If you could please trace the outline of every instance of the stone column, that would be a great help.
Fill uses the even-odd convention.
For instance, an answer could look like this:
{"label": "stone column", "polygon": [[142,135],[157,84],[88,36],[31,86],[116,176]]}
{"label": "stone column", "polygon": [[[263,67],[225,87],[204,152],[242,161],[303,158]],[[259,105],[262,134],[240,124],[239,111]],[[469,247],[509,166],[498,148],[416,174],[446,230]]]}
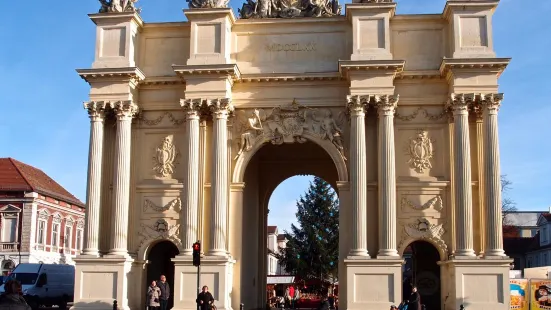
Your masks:
{"label": "stone column", "polygon": [[377,257],[390,257],[394,258],[398,257],[396,235],[396,183],[395,160],[394,123],[394,116],[399,96],[386,95],[374,97],[379,119],[378,124],[378,148],[379,152],[378,157],[378,193],[380,221],[379,224],[379,249]]}
{"label": "stone column", "polygon": [[84,104],[85,109],[87,109],[90,119],[90,130],[89,153],[88,171],[87,194],[87,200],[85,218],[85,230],[83,255],[87,255],[99,257],[99,222],[101,198],[102,159],[103,151],[104,124],[105,114],[105,103],[92,101]]}
{"label": "stone column", "polygon": [[367,211],[366,209],[367,199],[366,151],[366,145],[365,122],[366,106],[369,102],[369,96],[356,96],[348,96],[347,101],[347,106],[349,110],[351,119],[350,146],[350,168],[352,207],[352,216],[353,226],[352,237],[353,241],[349,256],[365,257],[369,258],[367,247]]}
{"label": "stone column", "polygon": [[183,205],[181,217],[181,237],[183,249],[182,255],[192,255],[193,251],[192,244],[198,240],[198,215],[199,181],[200,172],[199,169],[199,153],[200,149],[199,140],[199,125],[200,117],[199,110],[201,106],[202,100],[185,99],[187,100],[181,100],[181,105],[186,113],[186,132],[185,136],[186,166],[186,181],[184,182],[183,197]]}
{"label": "stone column", "polygon": [[117,125],[115,151],[114,182],[113,183],[113,197],[112,230],[112,243],[109,255],[128,256],[127,244],[129,208],[130,176],[131,146],[131,127],[132,119],[138,110],[137,106],[130,101],[120,101],[115,103],[113,107],[117,120]]}
{"label": "stone column", "polygon": [[475,253],[473,248],[472,191],[471,162],[470,146],[469,123],[469,115],[468,111],[469,105],[474,101],[474,96],[461,94],[451,94],[450,106],[453,112],[454,122],[454,175],[453,180],[455,192],[456,228],[456,247],[455,256],[462,257],[474,257]]}
{"label": "stone column", "polygon": [[502,94],[480,95],[483,112],[483,132],[484,154],[485,194],[486,225],[485,248],[485,257],[506,257],[503,248],[502,219],[501,175],[500,170],[500,161],[497,114],[503,97]]}
{"label": "stone column", "polygon": [[208,104],[212,113],[213,121],[212,171],[211,184],[211,200],[212,204],[211,215],[211,227],[210,242],[211,248],[208,254],[212,256],[228,257],[227,244],[227,223],[228,201],[229,167],[228,165],[227,128],[228,115],[233,111],[233,107],[228,99],[215,99],[208,100]]}

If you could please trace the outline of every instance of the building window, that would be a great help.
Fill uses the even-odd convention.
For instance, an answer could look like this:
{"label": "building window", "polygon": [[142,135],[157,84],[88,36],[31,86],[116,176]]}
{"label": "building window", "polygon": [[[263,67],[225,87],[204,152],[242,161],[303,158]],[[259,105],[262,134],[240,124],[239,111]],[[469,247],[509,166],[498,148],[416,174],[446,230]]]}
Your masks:
{"label": "building window", "polygon": [[79,229],[77,229],[76,238],[76,249],[78,250],[82,250],[82,234],[83,230]]}
{"label": "building window", "polygon": [[45,236],[46,238],[46,232],[45,234],[46,228],[46,221],[40,220],[38,222],[38,230],[37,243],[43,245],[46,243]]}
{"label": "building window", "polygon": [[548,240],[547,227],[544,227],[542,230],[542,239],[544,243],[545,241],[545,244]]}
{"label": "building window", "polygon": [[52,240],[51,244],[53,247],[57,247],[59,243],[58,241],[59,239],[59,230],[60,224],[56,223],[55,222],[52,226]]}
{"label": "building window", "polygon": [[66,226],[65,228],[64,243],[64,247],[68,249],[72,248],[71,247],[72,230],[72,226]]}
{"label": "building window", "polygon": [[16,238],[17,228],[17,217],[8,216],[3,214],[2,219],[2,242],[7,243],[14,243],[18,240]]}

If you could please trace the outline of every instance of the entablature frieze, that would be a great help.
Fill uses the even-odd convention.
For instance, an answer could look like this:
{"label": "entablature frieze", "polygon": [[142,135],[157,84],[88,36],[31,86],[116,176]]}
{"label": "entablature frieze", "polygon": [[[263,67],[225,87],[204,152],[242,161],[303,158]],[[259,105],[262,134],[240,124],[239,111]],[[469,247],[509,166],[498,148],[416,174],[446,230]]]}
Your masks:
{"label": "entablature frieze", "polygon": [[145,74],[137,67],[127,67],[123,68],[110,68],[88,69],[78,69],[76,70],[80,77],[92,86],[93,83],[100,82],[128,82],[131,86],[136,87],[142,81],[146,78]]}

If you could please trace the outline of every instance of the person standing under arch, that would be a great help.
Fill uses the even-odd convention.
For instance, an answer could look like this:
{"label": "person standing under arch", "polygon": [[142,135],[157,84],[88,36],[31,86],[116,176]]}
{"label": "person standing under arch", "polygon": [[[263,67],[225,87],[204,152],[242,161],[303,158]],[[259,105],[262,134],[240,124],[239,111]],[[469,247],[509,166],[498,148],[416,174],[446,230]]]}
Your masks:
{"label": "person standing under arch", "polygon": [[412,287],[412,292],[408,301],[408,310],[422,310],[420,294],[418,293],[416,285]]}
{"label": "person standing under arch", "polygon": [[170,285],[166,282],[166,278],[165,275],[160,275],[160,280],[157,284],[161,292],[160,299],[159,297],[160,305],[160,310],[167,310],[168,308],[168,301],[170,297]]}

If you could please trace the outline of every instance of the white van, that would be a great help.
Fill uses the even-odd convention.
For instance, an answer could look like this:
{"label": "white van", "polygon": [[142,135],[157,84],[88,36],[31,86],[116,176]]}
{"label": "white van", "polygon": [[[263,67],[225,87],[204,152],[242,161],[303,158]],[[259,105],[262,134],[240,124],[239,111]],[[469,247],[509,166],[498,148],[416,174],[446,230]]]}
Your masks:
{"label": "white van", "polygon": [[[46,264],[41,264],[21,263],[13,270],[9,277],[18,281],[22,284],[23,296],[32,309],[37,309],[42,306],[50,307],[54,305],[58,305],[60,309],[66,309],[69,302],[73,302],[74,292],[75,268],[70,265]],[[0,292],[4,292],[4,286],[2,285]]]}

